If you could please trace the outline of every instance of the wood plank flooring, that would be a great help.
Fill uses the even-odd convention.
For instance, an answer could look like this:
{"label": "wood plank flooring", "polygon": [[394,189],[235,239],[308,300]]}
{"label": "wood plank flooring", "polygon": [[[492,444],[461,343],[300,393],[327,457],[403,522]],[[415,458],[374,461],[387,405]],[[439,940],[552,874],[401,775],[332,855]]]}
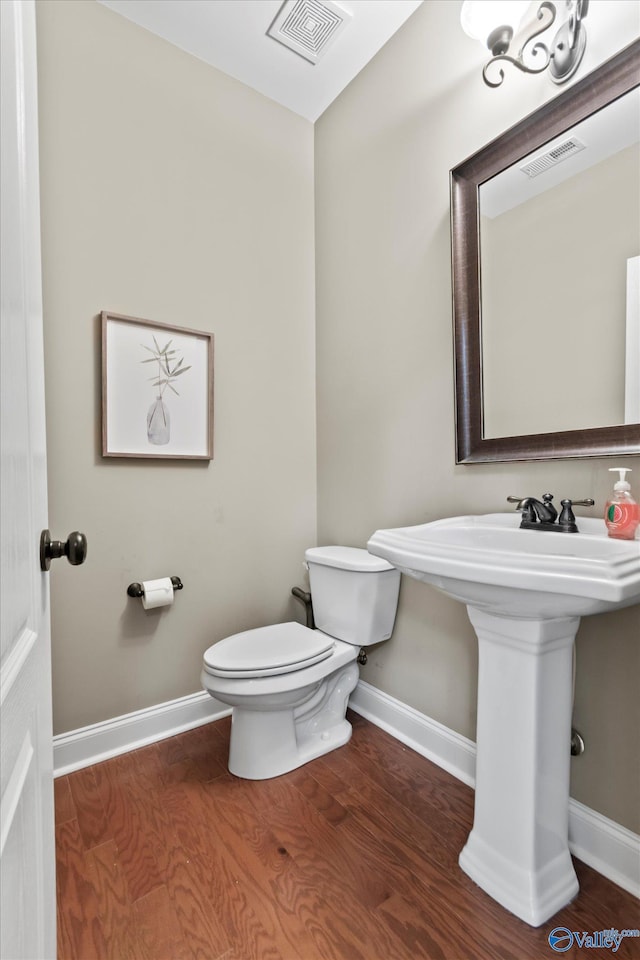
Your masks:
{"label": "wood plank flooring", "polygon": [[[556,925],[587,932],[640,927],[639,901],[578,861],[574,861],[582,890],[574,902],[537,930],[516,919],[487,896],[458,868],[457,858],[473,822],[473,791],[359,716],[350,713],[355,732],[350,744],[283,777],[257,783],[234,778],[226,770],[230,721],[222,720],[56,780],[58,960],[433,960],[541,960],[555,957],[547,936]],[[625,938],[614,956],[626,960],[640,957],[640,939]],[[612,950],[574,947],[564,957],[611,958]]]}

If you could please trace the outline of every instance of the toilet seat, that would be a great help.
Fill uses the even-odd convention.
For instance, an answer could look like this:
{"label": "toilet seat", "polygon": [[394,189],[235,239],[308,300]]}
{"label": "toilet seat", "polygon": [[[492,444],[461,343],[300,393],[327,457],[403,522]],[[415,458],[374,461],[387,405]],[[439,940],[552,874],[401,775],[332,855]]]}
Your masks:
{"label": "toilet seat", "polygon": [[328,658],[335,649],[335,640],[318,630],[312,630],[296,622],[291,622],[249,630],[227,637],[208,648],[204,655],[204,670],[212,676],[249,679],[289,673],[311,666]]}

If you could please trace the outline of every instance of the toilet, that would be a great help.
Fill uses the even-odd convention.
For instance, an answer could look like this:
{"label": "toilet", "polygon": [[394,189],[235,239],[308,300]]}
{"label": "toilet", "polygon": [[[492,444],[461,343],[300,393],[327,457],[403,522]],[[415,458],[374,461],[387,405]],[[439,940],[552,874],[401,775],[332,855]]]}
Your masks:
{"label": "toilet", "polygon": [[316,629],[292,622],[262,627],[230,636],[209,647],[204,655],[201,683],[212,697],[232,707],[232,722],[228,768],[237,777],[253,780],[274,778],[348,743],[353,729],[346,719],[347,700],[358,682],[359,672],[357,660],[361,649],[391,637],[396,613],[401,573],[384,560],[358,548],[332,546],[307,549],[306,556]]}

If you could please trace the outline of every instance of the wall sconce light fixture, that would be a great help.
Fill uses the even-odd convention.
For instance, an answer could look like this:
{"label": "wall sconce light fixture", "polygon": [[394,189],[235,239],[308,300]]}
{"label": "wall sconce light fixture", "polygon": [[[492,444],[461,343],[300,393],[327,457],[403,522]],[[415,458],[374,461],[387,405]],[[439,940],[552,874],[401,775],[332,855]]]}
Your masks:
{"label": "wall sconce light fixture", "polygon": [[[552,80],[559,84],[566,82],[576,71],[582,59],[586,44],[586,33],[583,21],[587,13],[589,0],[544,0],[532,3],[527,0],[464,0],[461,11],[461,21],[464,32],[488,47],[492,56],[483,69],[483,79],[489,87],[498,87],[503,83],[504,73],[500,65],[493,70],[493,65],[504,60],[526,73],[540,73],[548,68]],[[537,36],[550,28],[557,21],[561,23],[550,46],[540,41],[530,44]]]}

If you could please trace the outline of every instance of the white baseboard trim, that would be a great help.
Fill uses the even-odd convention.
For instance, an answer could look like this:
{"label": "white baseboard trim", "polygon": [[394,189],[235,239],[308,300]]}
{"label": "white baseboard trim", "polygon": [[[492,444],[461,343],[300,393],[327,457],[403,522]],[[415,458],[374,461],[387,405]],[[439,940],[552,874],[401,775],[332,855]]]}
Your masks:
{"label": "white baseboard trim", "polygon": [[569,844],[572,854],[635,896],[640,898],[640,836],[625,828],[574,799],[570,799],[569,812]]}
{"label": "white baseboard trim", "polygon": [[[476,746],[474,742],[381,691],[361,679],[350,698],[350,708],[385,730],[394,737],[470,786],[475,786],[475,766]],[[640,836],[630,831],[577,801],[569,799],[569,847],[572,854],[636,897],[640,897]]]}
{"label": "white baseboard trim", "polygon": [[221,718],[230,715],[231,709],[214,699],[207,692],[203,691],[82,728],[53,737],[54,777],[62,776],[74,771]]}
{"label": "white baseboard trim", "polygon": [[475,768],[476,748],[475,743],[360,679],[351,696],[349,704],[350,708],[383,729],[421,755],[430,760],[470,786],[475,786]]}

